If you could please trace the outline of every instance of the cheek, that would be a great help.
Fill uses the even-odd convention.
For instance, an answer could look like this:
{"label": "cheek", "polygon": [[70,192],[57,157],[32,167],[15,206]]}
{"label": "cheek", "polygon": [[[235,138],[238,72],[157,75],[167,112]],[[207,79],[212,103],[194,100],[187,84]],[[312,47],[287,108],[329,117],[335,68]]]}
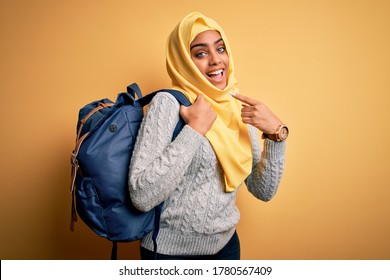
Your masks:
{"label": "cheek", "polygon": [[229,58],[226,54],[223,59],[224,63],[228,68],[229,66]]}
{"label": "cheek", "polygon": [[206,66],[205,67],[205,62],[202,60],[193,60],[193,61],[195,65],[202,74],[206,73],[205,72]]}

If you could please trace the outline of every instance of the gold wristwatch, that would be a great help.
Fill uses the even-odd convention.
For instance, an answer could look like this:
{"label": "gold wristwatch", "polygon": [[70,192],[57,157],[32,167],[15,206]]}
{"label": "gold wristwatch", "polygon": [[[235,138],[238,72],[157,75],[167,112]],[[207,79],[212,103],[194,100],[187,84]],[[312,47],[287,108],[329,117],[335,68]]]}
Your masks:
{"label": "gold wristwatch", "polygon": [[286,140],[289,134],[289,130],[286,124],[283,124],[279,126],[274,134],[269,134],[263,133],[263,138],[267,138],[274,141],[280,142]]}

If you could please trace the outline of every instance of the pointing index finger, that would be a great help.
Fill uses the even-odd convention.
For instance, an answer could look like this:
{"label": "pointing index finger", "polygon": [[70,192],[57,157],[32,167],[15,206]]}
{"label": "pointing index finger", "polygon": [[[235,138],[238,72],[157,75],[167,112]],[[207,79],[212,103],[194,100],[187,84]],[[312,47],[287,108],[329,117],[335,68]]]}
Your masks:
{"label": "pointing index finger", "polygon": [[234,92],[230,92],[231,95],[238,100],[239,100],[245,104],[250,105],[255,105],[257,104],[257,100],[251,98]]}

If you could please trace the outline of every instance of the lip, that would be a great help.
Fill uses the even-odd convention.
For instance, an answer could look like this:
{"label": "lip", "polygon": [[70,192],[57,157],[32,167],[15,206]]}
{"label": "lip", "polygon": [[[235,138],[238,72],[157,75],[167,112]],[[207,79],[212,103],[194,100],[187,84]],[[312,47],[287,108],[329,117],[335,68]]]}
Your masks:
{"label": "lip", "polygon": [[224,69],[218,69],[220,70],[216,70],[208,72],[207,75],[207,76],[211,77],[210,76],[221,74],[223,75],[224,71]]}
{"label": "lip", "polygon": [[205,75],[210,82],[212,84],[218,88],[222,89],[223,88],[226,86],[225,69],[220,69],[216,70],[210,71],[204,74],[207,74]]}

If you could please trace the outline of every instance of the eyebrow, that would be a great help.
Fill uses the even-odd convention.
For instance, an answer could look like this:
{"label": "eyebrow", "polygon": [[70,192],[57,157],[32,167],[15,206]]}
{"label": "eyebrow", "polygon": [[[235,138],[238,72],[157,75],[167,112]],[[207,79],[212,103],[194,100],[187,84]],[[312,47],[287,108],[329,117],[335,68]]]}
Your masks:
{"label": "eyebrow", "polygon": [[[195,47],[206,47],[209,45],[205,43],[198,43],[200,44],[196,44],[190,47],[190,51],[191,50]],[[214,45],[218,44],[220,42],[224,40],[221,38],[218,39],[218,40],[214,42]]]}

